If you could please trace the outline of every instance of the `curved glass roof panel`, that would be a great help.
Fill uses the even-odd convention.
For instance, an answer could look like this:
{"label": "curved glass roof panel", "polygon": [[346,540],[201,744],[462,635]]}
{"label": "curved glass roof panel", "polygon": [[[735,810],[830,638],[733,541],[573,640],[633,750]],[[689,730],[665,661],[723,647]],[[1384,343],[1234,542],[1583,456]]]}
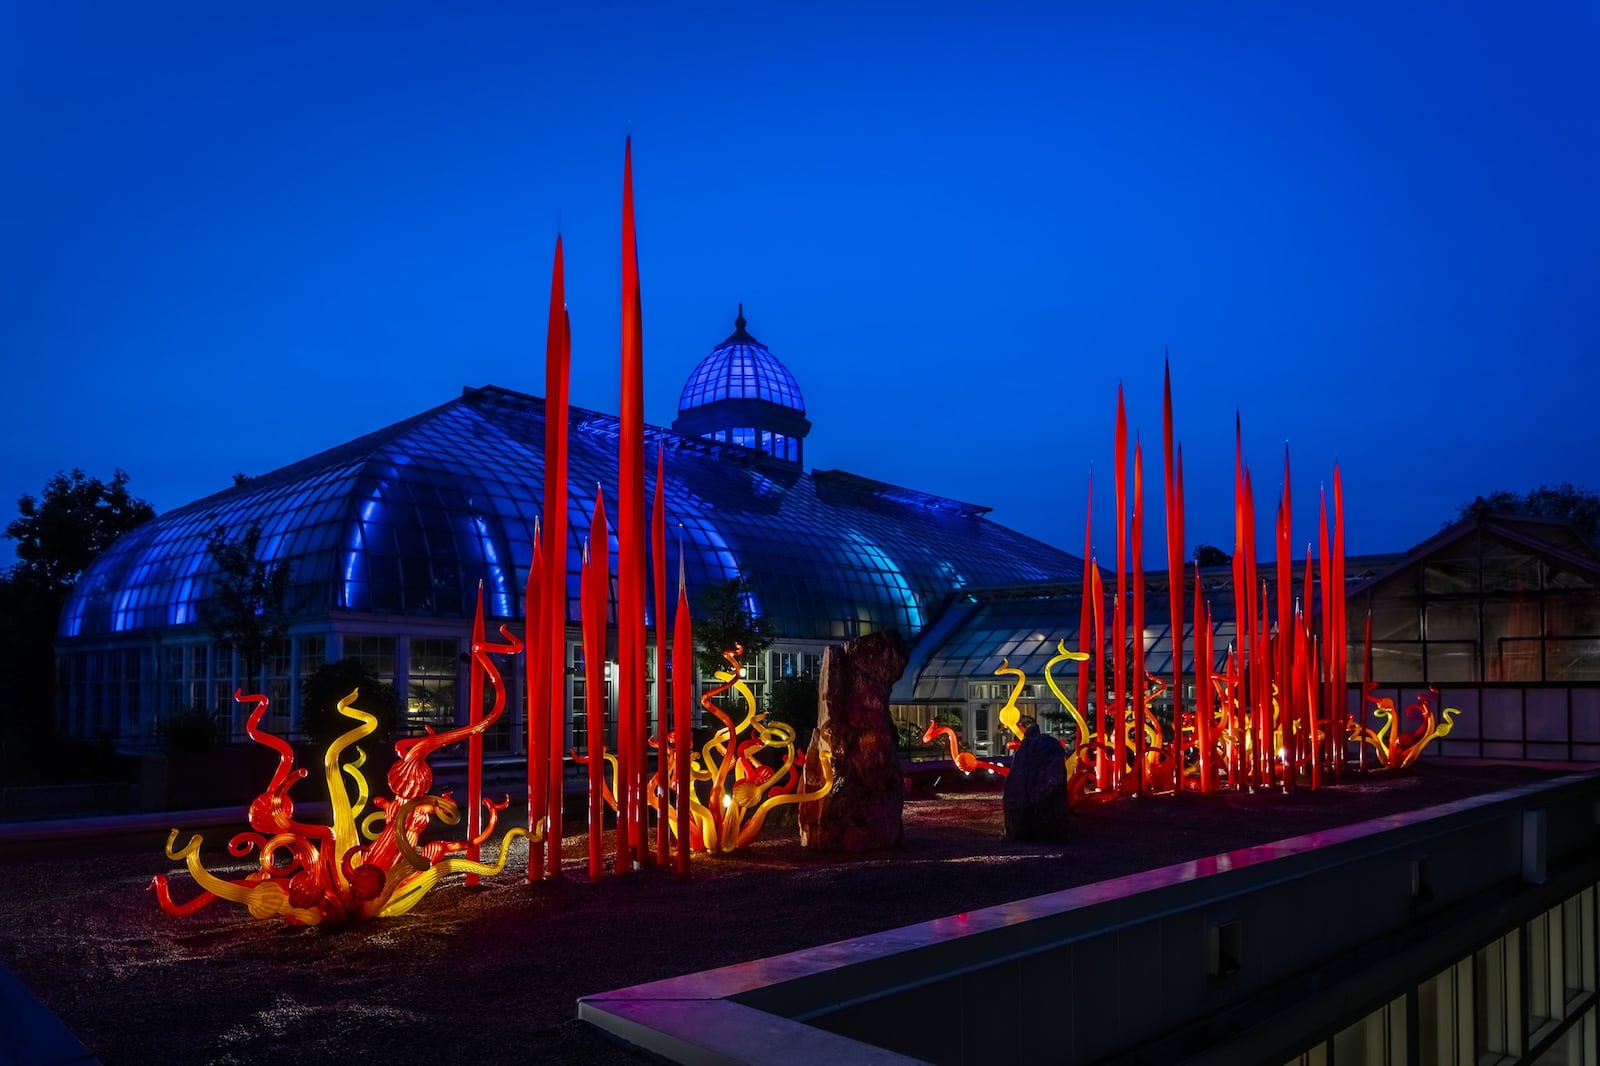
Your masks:
{"label": "curved glass roof panel", "polygon": [[[520,618],[543,494],[544,404],[538,398],[490,386],[347,444],[161,516],[113,544],[87,572],[62,613],[61,637],[84,638],[177,626],[201,626],[218,577],[205,545],[219,524],[235,535],[256,520],[263,524],[262,556],[291,566],[290,611],[299,618],[345,614],[469,619],[480,580],[489,615]],[[956,588],[1075,578],[1080,572],[1076,558],[983,518],[981,509],[847,475],[774,469],[747,450],[647,427],[647,453],[665,449],[668,596],[675,598],[680,551],[690,592],[744,574],[767,625],[788,639],[841,640],[891,626],[911,638],[920,632]],[[602,486],[608,516],[616,516],[618,419],[574,407],[570,422],[566,597],[568,623],[578,623],[578,576],[597,485]],[[654,494],[654,464],[647,461],[647,498]],[[608,537],[615,591],[615,535]]]}
{"label": "curved glass roof panel", "polygon": [[731,340],[719,345],[691,372],[680,395],[679,413],[704,405],[730,399],[754,399],[763,400],[801,412],[805,410],[804,400],[794,375],[763,345],[753,340]]}
{"label": "curved glass roof panel", "polygon": [[[1067,584],[975,590],[958,612],[951,613],[915,680],[914,699],[929,701],[964,699],[967,681],[994,680],[1003,662],[1024,672],[1029,682],[1045,686],[1045,670],[1063,640],[1070,651],[1078,649],[1082,601],[1080,583]],[[1173,638],[1168,597],[1147,592],[1145,599],[1145,669],[1149,676],[1167,681],[1172,671]],[[1206,593],[1215,626],[1213,669],[1220,669],[1235,635],[1231,595],[1213,597]],[[1052,673],[1064,692],[1075,699],[1078,663],[1069,661],[1058,664]],[[1192,681],[1195,669],[1193,627],[1186,619],[1182,628],[1185,675]],[[1111,597],[1108,593],[1103,624],[1110,626]],[[1193,587],[1186,594],[1188,607],[1193,609]]]}

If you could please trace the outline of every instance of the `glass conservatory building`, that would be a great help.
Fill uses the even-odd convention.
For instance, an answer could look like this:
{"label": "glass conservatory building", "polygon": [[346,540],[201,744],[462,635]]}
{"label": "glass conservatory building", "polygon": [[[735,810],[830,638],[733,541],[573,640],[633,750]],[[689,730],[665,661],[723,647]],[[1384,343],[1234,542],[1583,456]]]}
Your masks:
{"label": "glass conservatory building", "polygon": [[[1362,714],[1362,655],[1368,611],[1372,617],[1374,693],[1404,708],[1430,687],[1439,691],[1434,705],[1456,710],[1451,732],[1428,749],[1433,755],[1600,762],[1600,552],[1567,523],[1510,514],[1480,513],[1469,516],[1402,554],[1347,559],[1348,705],[1353,716]],[[1015,688],[1018,711],[1050,731],[1071,735],[1069,717],[1049,682],[1076,701],[1077,666],[1060,662],[1046,676],[1059,641],[1078,648],[1082,580],[964,589],[913,650],[913,662],[894,689],[892,709],[897,718],[923,726],[935,716],[961,721],[963,740],[979,755],[1003,754],[1007,737],[997,718]],[[1170,680],[1174,645],[1165,572],[1146,574],[1145,663],[1152,677]],[[1217,672],[1236,636],[1231,568],[1226,565],[1201,569],[1199,580],[1213,614]],[[1184,700],[1191,707],[1196,696],[1192,615],[1196,576],[1185,574],[1187,620],[1182,623]],[[1263,564],[1260,578],[1271,589],[1275,584],[1274,566]],[[1023,671],[1023,679],[999,672],[1002,664]],[[1298,586],[1304,560],[1294,565]],[[1168,693],[1155,706],[1169,705]]]}
{"label": "glass conservatory building", "polygon": [[[520,630],[536,520],[543,506],[544,401],[503,388],[482,386],[431,410],[165,514],[118,540],[87,570],[63,611],[57,642],[58,713],[71,736],[111,735],[126,747],[154,742],[164,717],[194,707],[229,717],[236,734],[243,728],[231,697],[236,686],[259,687],[271,696],[274,730],[296,731],[300,680],[326,660],[357,658],[404,693],[412,728],[456,721],[475,597],[481,581],[487,614]],[[680,552],[690,594],[743,575],[749,586],[749,606],[781,639],[746,671],[758,691],[769,677],[811,669],[826,645],[887,627],[915,640],[962,587],[1066,579],[1080,573],[1076,558],[988,520],[984,508],[835,471],[804,471],[800,445],[809,429],[799,388],[786,368],[746,331],[741,312],[735,332],[690,373],[673,431],[646,427],[647,454],[664,451],[669,585],[675,597]],[[234,537],[260,523],[260,556],[290,567],[289,634],[267,655],[261,679],[242,678],[238,657],[213,640],[205,620],[219,577],[206,544],[219,527]],[[573,408],[570,414],[569,535],[566,550],[570,701],[576,746],[583,750],[585,698],[578,662],[578,574],[598,484],[605,487],[607,513],[615,516],[619,422],[611,415]],[[511,748],[523,730],[509,713],[490,745]],[[654,463],[648,463],[647,495],[654,494]]]}

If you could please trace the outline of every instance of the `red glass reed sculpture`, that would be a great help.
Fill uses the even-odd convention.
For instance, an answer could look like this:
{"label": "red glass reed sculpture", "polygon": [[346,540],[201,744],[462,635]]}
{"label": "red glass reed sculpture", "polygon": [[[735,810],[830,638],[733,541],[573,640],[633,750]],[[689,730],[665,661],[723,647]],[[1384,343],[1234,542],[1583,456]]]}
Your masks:
{"label": "red glass reed sculpture", "polygon": [[[1085,526],[1085,562],[1078,651],[1068,654],[1063,643],[1045,668],[1045,681],[1077,728],[1068,760],[1073,804],[1101,802],[1119,795],[1190,788],[1208,794],[1220,788],[1317,788],[1344,766],[1349,739],[1380,750],[1384,765],[1397,765],[1406,746],[1448,731],[1450,711],[1436,727],[1426,697],[1411,707],[1419,728],[1404,731],[1394,724],[1393,706],[1380,707],[1380,717],[1392,724],[1376,732],[1348,722],[1344,693],[1345,628],[1342,483],[1336,466],[1332,523],[1322,501],[1317,535],[1298,574],[1293,567],[1293,516],[1290,461],[1285,448],[1283,484],[1275,516],[1273,582],[1259,572],[1256,550],[1256,512],[1252,473],[1244,460],[1242,418],[1235,419],[1235,551],[1232,559],[1235,635],[1219,671],[1213,617],[1197,566],[1191,612],[1185,589],[1183,453],[1174,431],[1170,365],[1163,378],[1163,469],[1173,666],[1171,685],[1146,669],[1143,541],[1146,524],[1142,442],[1134,438],[1131,502],[1127,482],[1127,425],[1124,389],[1118,388],[1113,446],[1117,553],[1114,587],[1102,589],[1102,567],[1092,554],[1092,498]],[[958,768],[1006,770],[1003,763],[984,762],[960,748],[955,732],[934,725],[925,732],[924,741],[947,740]],[[1014,678],[1001,721],[1016,734],[1025,675],[1007,659],[995,673]],[[1184,697],[1185,619],[1192,616],[1196,695],[1191,706]],[[1050,671],[1070,658],[1078,662],[1077,706],[1067,698]],[[1164,721],[1152,707],[1170,690],[1171,716]]]}

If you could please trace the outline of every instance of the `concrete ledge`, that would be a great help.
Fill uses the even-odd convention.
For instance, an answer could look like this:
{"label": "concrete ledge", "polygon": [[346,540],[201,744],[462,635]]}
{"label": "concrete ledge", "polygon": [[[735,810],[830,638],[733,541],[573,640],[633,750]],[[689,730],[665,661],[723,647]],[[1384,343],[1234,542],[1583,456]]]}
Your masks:
{"label": "concrete ledge", "polygon": [[909,1066],[920,1061],[721,998],[691,1000],[608,998],[609,994],[580,1000],[578,1017],[633,1045],[678,1062],[704,1066],[728,1066],[756,1062],[767,1066],[812,1066],[821,1061],[881,1066]]}
{"label": "concrete ledge", "polygon": [[[1008,1061],[1099,1059],[1118,1049],[1080,1040],[1062,1004],[1112,1018],[1127,1007],[1118,982],[1171,1009],[1172,1017],[1143,1016],[1136,1041],[1267,989],[1286,976],[1407,924],[1417,914],[1408,867],[1417,854],[1427,854],[1437,875],[1435,907],[1462,901],[1518,878],[1523,856],[1524,810],[1552,811],[1550,843],[1563,854],[1593,848],[1600,775],[1581,774],[1287,839],[800,951],[608,992],[579,1000],[579,1017],[672,1062],[767,1062],[783,1048],[822,1040],[846,1042],[834,1053],[850,1061],[909,1061],[885,1049],[804,1023],[816,1022],[841,1032],[883,1029],[870,1017],[907,1017],[908,1005],[926,996],[927,1017],[940,1017],[949,1034],[960,1034],[962,1011],[990,1018],[1005,1001],[983,986],[1002,986],[1023,992],[1012,1008],[1056,1028],[1048,1047],[1024,1035],[992,1051]],[[1249,931],[1244,973],[1206,973],[1204,944],[1219,924],[1242,916]],[[1295,913],[1334,915],[1355,884],[1360,889],[1365,919],[1347,929],[1325,919],[1292,936],[1282,923]],[[901,1042],[901,1050],[952,1061],[985,1061],[988,1051],[953,1043]],[[1052,982],[1068,997],[1026,994],[1030,984]]]}

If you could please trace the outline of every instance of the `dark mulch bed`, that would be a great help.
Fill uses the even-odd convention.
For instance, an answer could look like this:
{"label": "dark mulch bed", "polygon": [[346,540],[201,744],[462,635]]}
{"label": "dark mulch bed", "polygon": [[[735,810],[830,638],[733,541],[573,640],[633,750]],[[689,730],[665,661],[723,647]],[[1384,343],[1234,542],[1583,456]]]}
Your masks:
{"label": "dark mulch bed", "polygon": [[[688,883],[656,869],[590,884],[583,872],[583,836],[566,839],[567,879],[530,885],[509,872],[472,890],[454,883],[437,889],[410,915],[361,927],[304,929],[253,920],[232,904],[218,903],[187,919],[168,918],[145,889],[152,874],[180,869],[163,857],[164,833],[101,851],[82,843],[0,861],[0,958],[103,1062],[264,1063],[381,1062],[639,1062],[641,1058],[574,1020],[579,996],[842,939],[1535,780],[1550,774],[1529,766],[1462,766],[1429,763],[1401,775],[1367,777],[1314,793],[1164,797],[1119,802],[1079,814],[1067,847],[1004,842],[997,793],[944,794],[906,804],[906,845],[893,853],[859,857],[821,856],[801,850],[791,826],[771,826],[756,847],[732,857],[697,857]],[[226,877],[246,872],[220,850],[228,833],[207,836],[208,866]],[[191,881],[178,871],[173,892],[188,899]]]}

